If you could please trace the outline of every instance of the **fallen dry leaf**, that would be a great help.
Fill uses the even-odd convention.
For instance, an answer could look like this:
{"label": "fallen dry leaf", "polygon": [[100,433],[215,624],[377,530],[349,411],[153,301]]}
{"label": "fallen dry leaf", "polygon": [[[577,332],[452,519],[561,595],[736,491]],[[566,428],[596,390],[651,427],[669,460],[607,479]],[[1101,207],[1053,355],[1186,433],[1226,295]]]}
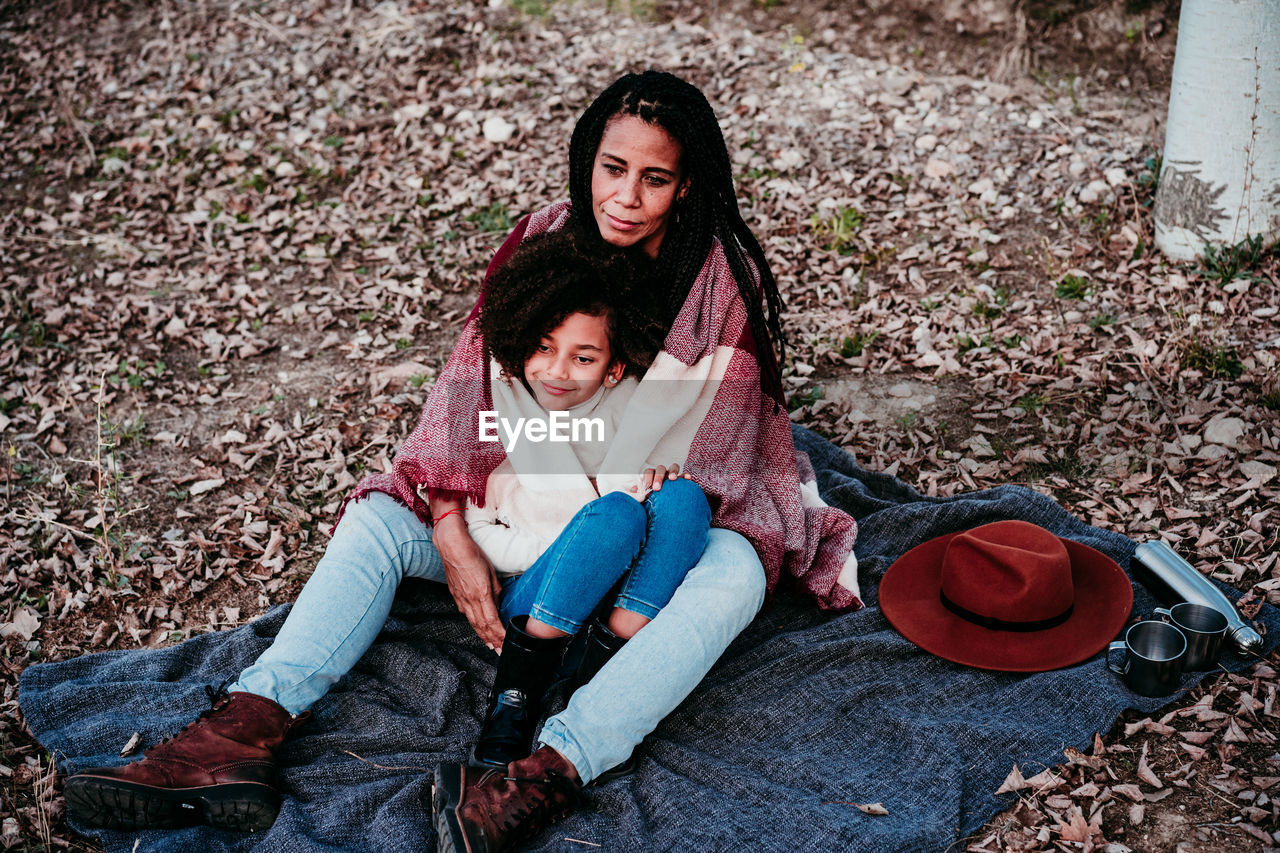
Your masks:
{"label": "fallen dry leaf", "polygon": [[1016,763],[1001,785],[994,793],[997,795],[1017,791],[1030,787],[1029,783],[1025,780],[1021,772]]}
{"label": "fallen dry leaf", "polygon": [[1112,791],[1133,801],[1138,802],[1143,801],[1143,793],[1137,785],[1129,784],[1112,785]]}
{"label": "fallen dry leaf", "polygon": [[1064,841],[1085,842],[1093,836],[1102,837],[1101,825],[1086,820],[1079,809],[1072,807],[1068,813],[1067,822],[1059,824],[1057,830]]}
{"label": "fallen dry leaf", "polygon": [[35,610],[27,607],[21,607],[14,611],[11,621],[4,623],[0,623],[0,637],[17,636],[28,642],[41,627],[41,618]]}
{"label": "fallen dry leaf", "polygon": [[119,753],[121,757],[126,757],[136,753],[142,745],[142,735],[138,732],[134,732],[126,743],[121,749]]}
{"label": "fallen dry leaf", "polygon": [[1139,779],[1144,782],[1158,789],[1163,787],[1163,783],[1159,777],[1152,771],[1147,761],[1148,749],[1149,744],[1144,743],[1136,772]]}

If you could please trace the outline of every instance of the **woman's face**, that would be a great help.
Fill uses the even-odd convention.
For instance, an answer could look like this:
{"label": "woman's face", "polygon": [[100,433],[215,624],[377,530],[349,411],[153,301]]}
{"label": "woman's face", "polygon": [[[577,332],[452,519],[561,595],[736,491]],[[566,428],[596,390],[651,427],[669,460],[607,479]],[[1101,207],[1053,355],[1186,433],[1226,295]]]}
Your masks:
{"label": "woman's face", "polygon": [[607,318],[578,312],[570,315],[557,327],[545,336],[525,365],[524,376],[538,403],[547,411],[564,411],[590,399],[607,379],[612,386],[619,380],[625,368],[622,363],[613,360],[608,335]]}
{"label": "woman's face", "polygon": [[610,120],[605,127],[595,158],[592,177],[592,200],[594,217],[603,239],[610,244],[621,247],[639,246],[651,257],[657,256],[676,198],[683,194],[687,186],[680,164],[682,153],[681,145],[664,129],[631,115],[621,115]]}

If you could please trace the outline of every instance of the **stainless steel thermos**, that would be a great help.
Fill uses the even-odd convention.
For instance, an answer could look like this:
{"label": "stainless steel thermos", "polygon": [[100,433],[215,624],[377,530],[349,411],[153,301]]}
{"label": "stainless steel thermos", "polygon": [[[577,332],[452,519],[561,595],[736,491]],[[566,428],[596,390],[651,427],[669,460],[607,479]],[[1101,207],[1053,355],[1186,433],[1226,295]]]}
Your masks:
{"label": "stainless steel thermos", "polygon": [[1162,541],[1156,540],[1138,545],[1131,565],[1138,580],[1165,605],[1169,606],[1183,601],[1205,605],[1221,612],[1228,621],[1227,639],[1242,655],[1255,655],[1261,651],[1264,640],[1244,619],[1231,601],[1209,580]]}

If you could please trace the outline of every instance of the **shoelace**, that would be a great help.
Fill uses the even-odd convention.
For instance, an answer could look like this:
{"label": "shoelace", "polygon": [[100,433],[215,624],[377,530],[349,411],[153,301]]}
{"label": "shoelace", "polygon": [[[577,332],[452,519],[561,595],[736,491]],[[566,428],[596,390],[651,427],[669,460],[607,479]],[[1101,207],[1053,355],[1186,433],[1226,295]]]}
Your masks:
{"label": "shoelace", "polygon": [[144,757],[150,754],[153,750],[170,742],[187,730],[198,724],[222,708],[230,697],[226,689],[231,682],[228,678],[216,687],[209,685],[204,685],[204,690],[210,703],[210,707],[201,712],[196,719],[187,724],[176,733],[166,736],[160,741],[142,752]]}
{"label": "shoelace", "polygon": [[536,793],[541,794],[529,808],[517,810],[504,824],[503,828],[508,831],[516,830],[515,837],[524,837],[532,834],[540,829],[541,818],[554,818],[555,799],[547,789],[566,798],[568,802],[561,805],[566,809],[577,804],[580,798],[579,787],[561,773],[553,769],[548,769],[544,778],[537,778],[504,776],[505,781],[538,785]]}

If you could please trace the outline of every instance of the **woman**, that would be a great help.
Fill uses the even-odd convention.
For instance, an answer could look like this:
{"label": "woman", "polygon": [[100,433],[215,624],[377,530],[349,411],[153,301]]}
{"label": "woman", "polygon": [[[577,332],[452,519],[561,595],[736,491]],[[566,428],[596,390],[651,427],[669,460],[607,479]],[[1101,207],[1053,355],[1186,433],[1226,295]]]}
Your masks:
{"label": "woman", "polygon": [[[485,836],[493,848],[539,828],[551,812],[563,811],[578,788],[621,762],[689,694],[758,610],[765,596],[785,571],[827,608],[858,607],[853,519],[828,507],[800,484],[774,349],[783,347],[778,288],[759,245],[738,213],[727,149],[713,111],[698,89],[669,74],[650,71],[621,77],[585,111],[570,144],[570,199],[525,219],[500,248],[488,270],[496,270],[525,235],[572,225],[651,259],[657,280],[669,283],[664,302],[669,333],[659,360],[675,384],[644,378],[651,396],[685,395],[669,435],[646,434],[637,445],[641,453],[671,437],[687,451],[687,469],[714,500],[713,526],[704,553],[660,614],[612,653],[612,658],[541,731],[541,748],[505,772],[446,766],[438,773],[436,810],[442,838]],[[384,622],[399,582],[406,576],[443,580],[482,641],[497,651],[505,638],[496,603],[501,590],[496,574],[468,533],[461,509],[465,498],[482,501],[486,477],[503,459],[502,444],[477,440],[477,412],[490,409],[488,371],[473,313],[414,430],[397,454],[392,473],[368,478],[351,496],[329,546],[270,649],[201,718],[133,764],[75,774],[65,784],[69,811],[87,822],[123,828],[172,825],[196,810],[217,826],[257,829],[271,825],[278,807],[273,754],[288,732],[370,646]],[[659,465],[642,485],[658,490],[669,473]]]}

